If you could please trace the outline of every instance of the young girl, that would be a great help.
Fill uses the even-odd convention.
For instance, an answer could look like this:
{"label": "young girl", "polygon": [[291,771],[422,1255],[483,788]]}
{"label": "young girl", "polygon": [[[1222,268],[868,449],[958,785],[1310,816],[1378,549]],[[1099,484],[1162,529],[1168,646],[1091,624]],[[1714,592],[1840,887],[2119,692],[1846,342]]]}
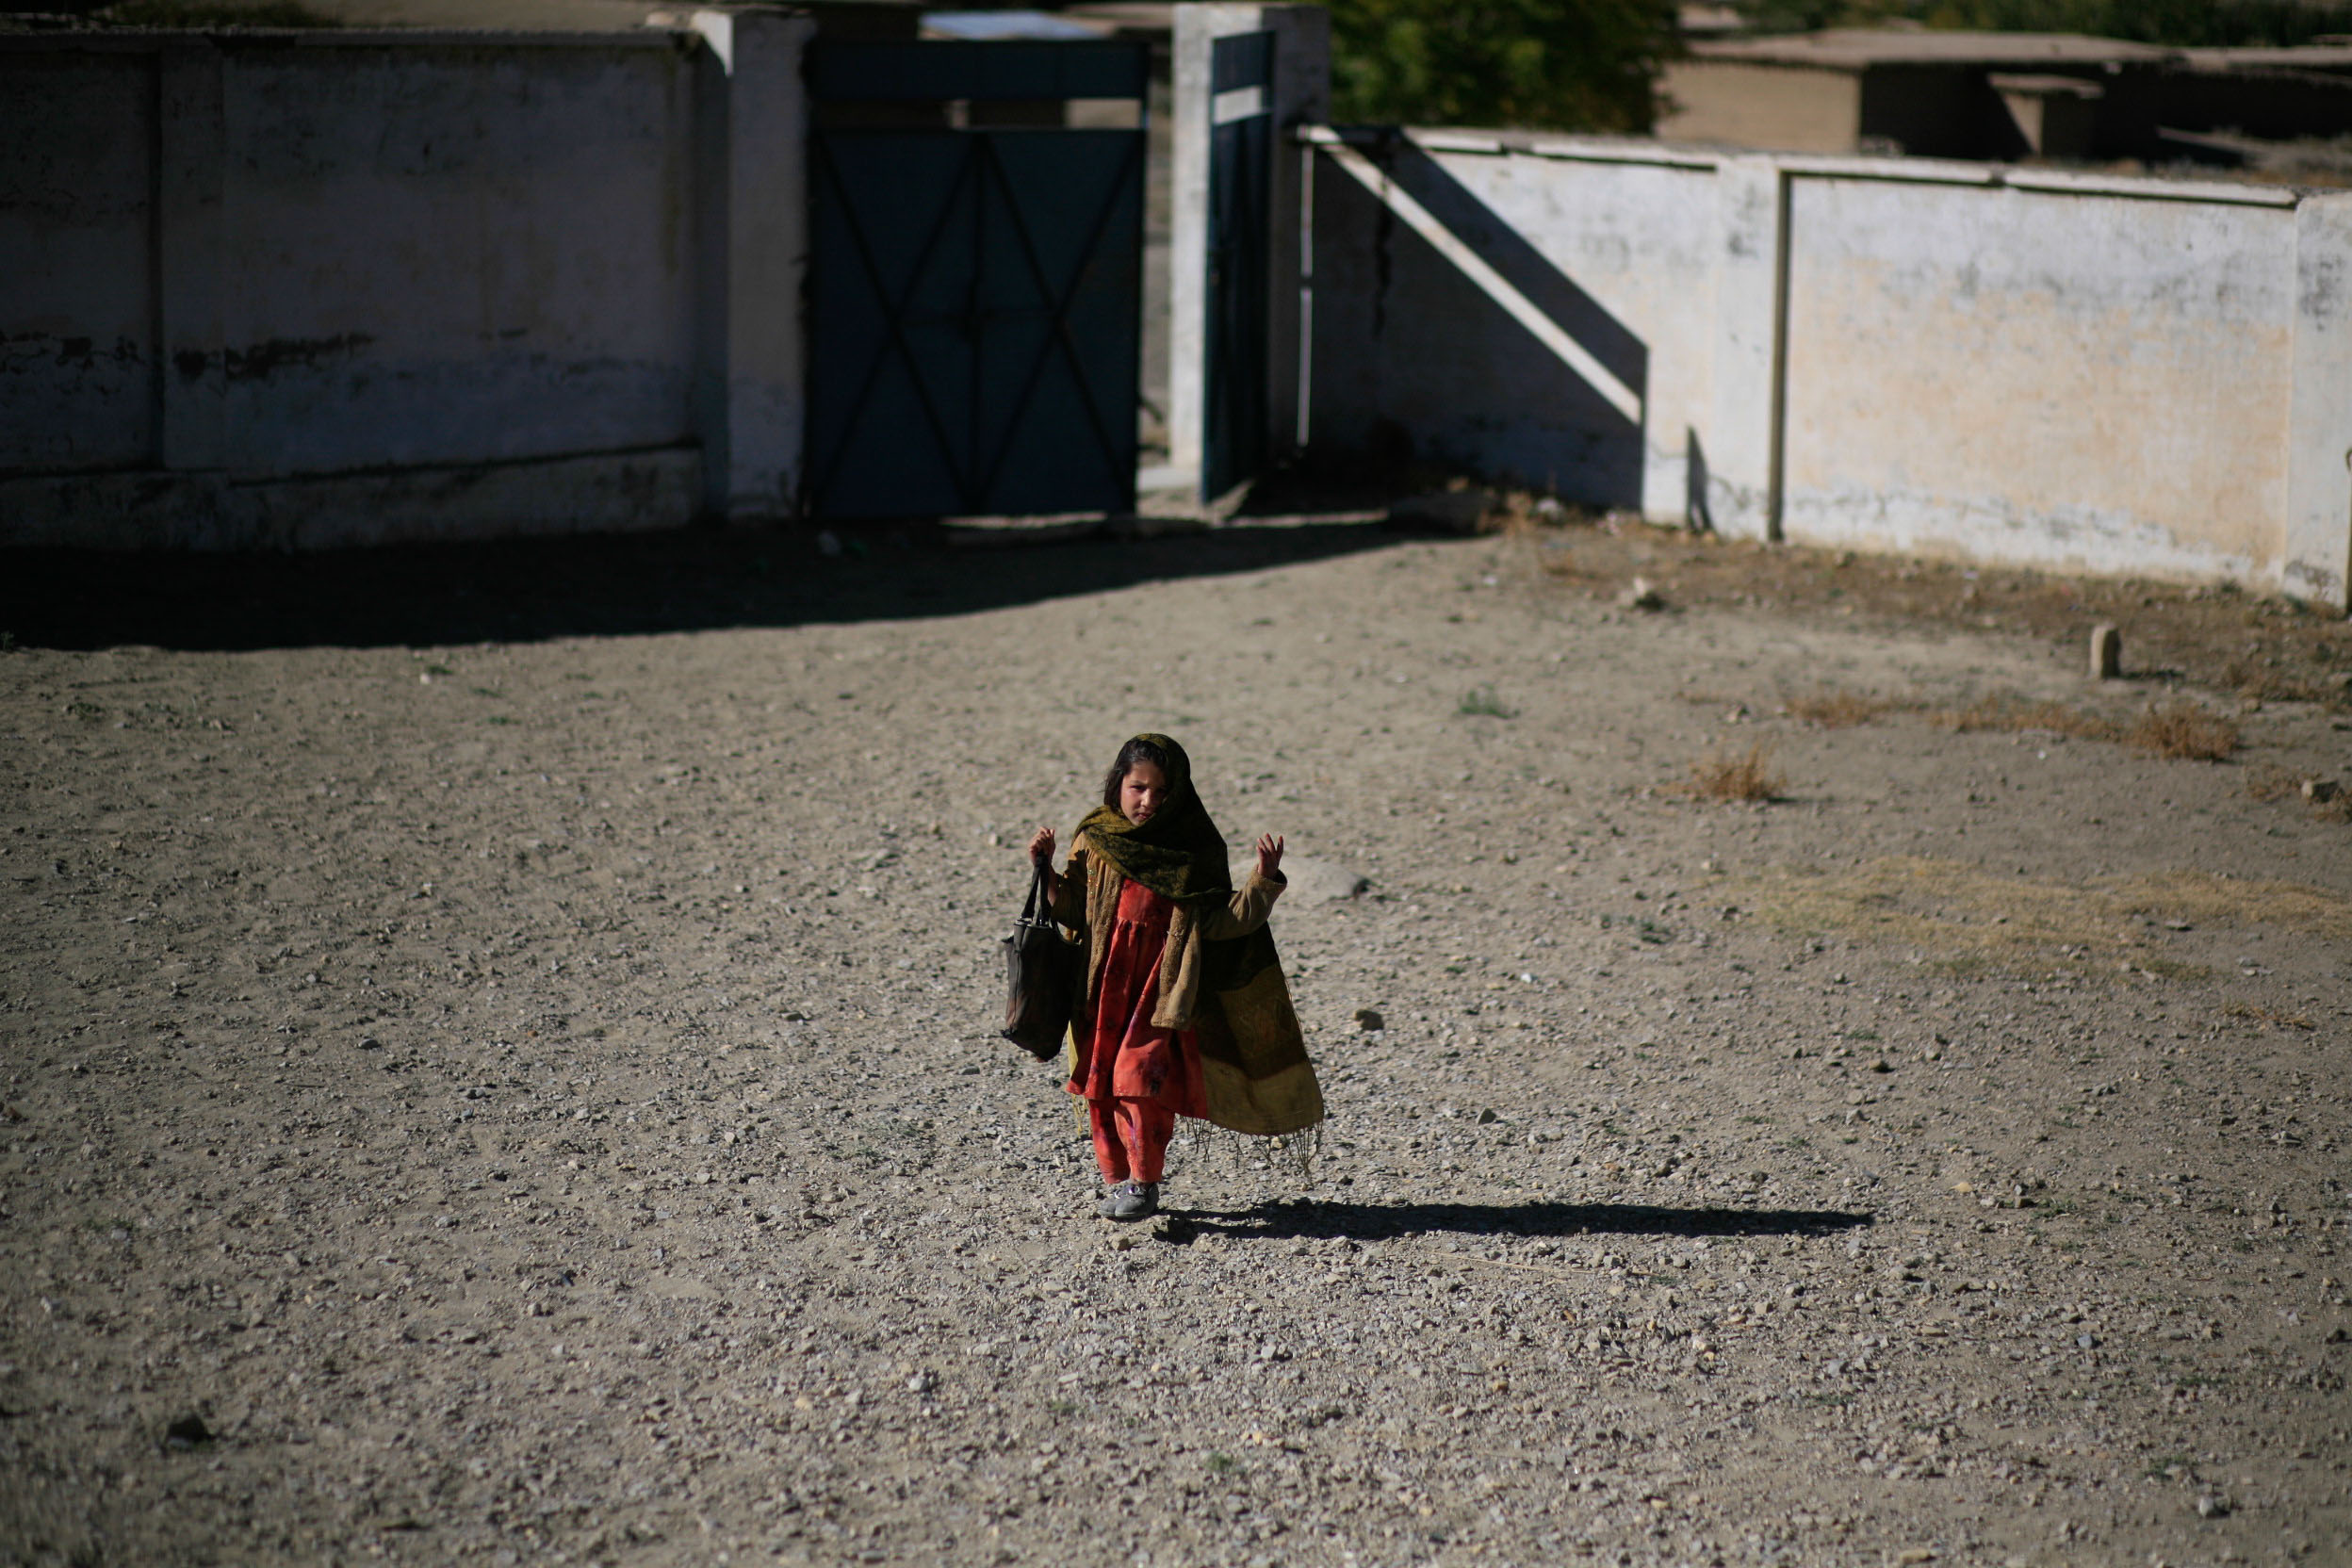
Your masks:
{"label": "young girl", "polygon": [[1102,802],[1078,826],[1066,870],[1051,871],[1056,838],[1050,827],[1037,827],[1028,845],[1032,860],[1048,871],[1054,918],[1085,941],[1084,985],[1071,1027],[1068,1090],[1087,1102],[1094,1145],[1106,1190],[1099,1212],[1116,1221],[1138,1220],[1156,1212],[1167,1147],[1178,1115],[1200,1118],[1239,1133],[1274,1136],[1298,1133],[1322,1120],[1323,1103],[1266,922],[1286,882],[1279,869],[1283,841],[1270,834],[1257,840],[1255,870],[1241,889],[1232,887],[1224,841],[1192,787],[1188,756],[1168,736],[1145,733],[1126,742],[1105,776]]}

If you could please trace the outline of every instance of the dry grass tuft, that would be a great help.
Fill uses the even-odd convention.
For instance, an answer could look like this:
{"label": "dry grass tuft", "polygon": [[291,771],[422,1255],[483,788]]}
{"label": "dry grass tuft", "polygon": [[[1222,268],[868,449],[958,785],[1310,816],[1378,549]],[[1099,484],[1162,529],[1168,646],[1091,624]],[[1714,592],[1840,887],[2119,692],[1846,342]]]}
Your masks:
{"label": "dry grass tuft", "polygon": [[1873,694],[1861,694],[1823,687],[1810,694],[1790,697],[1784,704],[1790,717],[1824,728],[1854,727],[1905,705]]}
{"label": "dry grass tuft", "polygon": [[2230,756],[2241,744],[2237,726],[2189,702],[2174,702],[2151,710],[2122,738],[2125,743],[2159,758],[2219,761]]}
{"label": "dry grass tuft", "polygon": [[2266,1005],[2239,1003],[2231,1004],[2225,1009],[2226,1016],[2235,1020],[2259,1022],[2271,1027],[2312,1031],[2317,1025],[2304,1015],[2285,1013]]}
{"label": "dry grass tuft", "polygon": [[2010,732],[2039,730],[2087,739],[2117,740],[2117,727],[2102,717],[2051,701],[2030,701],[2013,693],[1988,694],[1964,709],[1940,710],[1930,716],[1940,727],[1963,733],[1986,731]]}
{"label": "dry grass tuft", "polygon": [[1681,788],[1694,798],[1724,802],[1770,802],[1786,789],[1787,779],[1770,767],[1771,748],[1760,743],[1739,755],[1717,753],[1690,765],[1690,780]]}
{"label": "dry grass tuft", "polygon": [[2304,776],[2279,767],[2274,763],[2262,763],[2249,771],[2246,783],[2246,793],[2258,801],[2272,802],[2299,796],[2303,786]]}

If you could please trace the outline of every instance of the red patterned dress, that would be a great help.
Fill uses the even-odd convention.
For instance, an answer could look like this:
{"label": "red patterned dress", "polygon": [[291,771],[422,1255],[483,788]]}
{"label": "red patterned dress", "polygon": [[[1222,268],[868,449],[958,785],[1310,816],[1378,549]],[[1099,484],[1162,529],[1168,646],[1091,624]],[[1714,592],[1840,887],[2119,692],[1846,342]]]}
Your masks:
{"label": "red patterned dress", "polygon": [[1075,1068],[1067,1088],[1087,1100],[1094,1145],[1105,1182],[1158,1183],[1163,1177],[1166,1150],[1178,1115],[1205,1118],[1207,1107],[1200,1054],[1192,1032],[1154,1027],[1150,1021],[1159,1002],[1158,972],[1176,903],[1135,881],[1122,884],[1115,922],[1102,962],[1093,1015],[1076,1032]]}

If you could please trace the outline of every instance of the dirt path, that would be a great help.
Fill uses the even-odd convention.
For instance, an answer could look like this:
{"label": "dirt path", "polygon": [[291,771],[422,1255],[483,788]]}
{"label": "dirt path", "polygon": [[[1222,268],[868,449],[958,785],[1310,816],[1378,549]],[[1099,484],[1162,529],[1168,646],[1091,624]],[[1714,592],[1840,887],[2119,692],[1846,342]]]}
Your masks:
{"label": "dirt path", "polygon": [[[338,1562],[2184,1563],[2351,1558],[2344,1233],[2352,827],[2248,779],[2344,776],[2349,736],[2324,706],[2225,704],[2246,745],[2227,763],[2165,760],[2054,728],[1952,730],[1934,720],[1996,695],[2127,724],[2149,691],[2093,689],[2046,637],[1717,604],[1645,615],[1609,603],[1625,545],[1595,537],[1407,543],[1363,534],[862,556],[686,543],[476,557],[461,588],[405,556],[266,568],[241,612],[213,566],[106,585],[55,561],[6,612],[28,646],[0,658],[0,1023],[8,1055],[0,1168],[0,1557],[33,1563]],[[1089,1170],[1065,1096],[990,1032],[1026,825],[1074,821],[1112,748],[1141,727],[1177,732],[1235,843],[1265,828],[1371,878],[1368,899],[1281,907],[1276,922],[1333,1111],[1312,1181],[1193,1149],[1169,1191],[1176,1220],[1118,1233],[1090,1216]],[[1694,760],[1763,743],[1786,786],[1773,805],[1707,805],[1675,792]],[[1778,714],[1826,685],[1914,705],[1842,729]],[[176,645],[59,651],[74,604],[89,625]]]}

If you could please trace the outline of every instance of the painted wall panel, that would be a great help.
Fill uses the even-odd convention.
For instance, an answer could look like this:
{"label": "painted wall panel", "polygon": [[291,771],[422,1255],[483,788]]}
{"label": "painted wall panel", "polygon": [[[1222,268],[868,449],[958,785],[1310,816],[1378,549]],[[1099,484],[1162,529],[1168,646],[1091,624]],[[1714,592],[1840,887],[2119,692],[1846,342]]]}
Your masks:
{"label": "painted wall panel", "polygon": [[1703,169],[1577,161],[1529,155],[1430,154],[1402,147],[1368,153],[1374,162],[1465,247],[1636,395],[1639,419],[1627,419],[1600,386],[1536,337],[1501,302],[1325,157],[1316,173],[1316,331],[1312,399],[1313,442],[1343,449],[1376,449],[1402,432],[1419,456],[1519,481],[1586,504],[1681,513],[1687,454],[1707,420],[1713,320],[1713,174]]}
{"label": "painted wall panel", "polygon": [[0,60],[0,90],[9,105],[0,144],[0,471],[84,470],[135,466],[151,460],[155,438],[154,217],[156,86],[154,56],[59,52]]}
{"label": "painted wall panel", "polygon": [[1784,527],[1788,538],[2107,571],[2215,574],[2276,582],[2284,507],[2295,255],[2294,213],[2287,208],[1799,176],[1790,197]]}
{"label": "painted wall panel", "polygon": [[228,275],[235,280],[223,327],[231,469],[254,475],[412,464],[483,462],[678,443],[691,433],[693,359],[692,84],[680,55],[639,49],[482,50],[391,46],[231,53],[226,82]]}

